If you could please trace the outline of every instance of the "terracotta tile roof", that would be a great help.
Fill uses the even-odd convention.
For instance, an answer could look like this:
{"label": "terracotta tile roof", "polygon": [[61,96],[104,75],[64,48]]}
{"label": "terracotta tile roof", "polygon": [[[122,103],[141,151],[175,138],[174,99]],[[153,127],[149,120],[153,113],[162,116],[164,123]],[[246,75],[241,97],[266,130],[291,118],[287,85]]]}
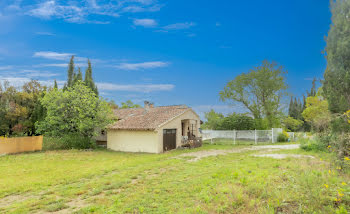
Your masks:
{"label": "terracotta tile roof", "polygon": [[183,105],[177,105],[175,106],[169,106],[151,107],[147,110],[144,108],[116,109],[114,112],[118,119],[114,124],[108,127],[109,129],[126,130],[155,130],[160,125],[185,112],[191,108]]}

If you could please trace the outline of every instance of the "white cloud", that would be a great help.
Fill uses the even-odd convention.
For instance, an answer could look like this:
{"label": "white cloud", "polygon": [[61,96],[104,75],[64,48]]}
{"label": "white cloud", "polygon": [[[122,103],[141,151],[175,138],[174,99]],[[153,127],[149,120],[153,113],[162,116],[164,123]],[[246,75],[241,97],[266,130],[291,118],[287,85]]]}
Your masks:
{"label": "white cloud", "polygon": [[55,36],[55,34],[48,32],[37,32],[34,34],[38,35],[45,36]]}
{"label": "white cloud", "polygon": [[117,68],[125,70],[133,70],[148,69],[164,67],[168,66],[169,63],[160,61],[154,61],[152,62],[134,63],[121,63],[120,65],[116,66]]}
{"label": "white cloud", "polygon": [[121,13],[151,12],[159,11],[162,6],[158,4],[156,0],[105,0],[101,1],[93,0],[71,0],[67,1],[51,0],[40,0],[38,4],[31,3],[21,7],[21,5],[17,3],[17,8],[22,9],[21,15],[23,14],[47,20],[54,19],[60,19],[67,22],[81,24],[85,23],[104,24],[109,24],[112,18],[119,17]]}
{"label": "white cloud", "polygon": [[31,16],[40,17],[38,18],[48,19],[56,15],[62,16],[64,14],[59,14],[58,7],[55,2],[54,0],[49,0],[51,1],[48,1],[38,4],[36,8],[29,11],[29,13]]}
{"label": "white cloud", "polygon": [[75,55],[71,53],[60,53],[48,51],[38,51],[40,52],[35,52],[33,56],[34,57],[44,58],[48,59],[61,60],[69,60],[72,55]]}
{"label": "white cloud", "polygon": [[13,66],[9,65],[5,66],[0,66],[0,70],[8,70],[13,68]]}
{"label": "white cloud", "polygon": [[141,26],[149,28],[155,27],[159,24],[153,19],[134,19],[133,22],[134,25],[137,26]]}
{"label": "white cloud", "polygon": [[162,6],[163,5],[155,5],[150,7],[148,6],[144,7],[146,6],[139,6],[131,5],[133,6],[128,6],[124,8],[123,7],[123,12],[137,13],[142,12],[156,12],[160,10]]}
{"label": "white cloud", "polygon": [[[75,54],[73,53],[61,53],[50,51],[38,51],[40,52],[35,52],[32,57],[48,59],[53,60],[58,60],[67,61],[67,63],[74,54],[74,61],[77,62],[87,62],[88,58],[75,56]],[[65,67],[60,63],[57,64],[39,64],[41,65],[44,67],[43,65],[46,65],[46,67]],[[98,59],[94,59],[90,61],[92,61],[95,63],[100,62],[102,61]],[[75,65],[79,66],[83,66],[83,64],[81,63],[75,63]]]}
{"label": "white cloud", "polygon": [[[16,87],[20,87],[24,85],[26,83],[32,80],[31,78],[21,77],[1,77],[0,75],[0,83],[2,84],[6,81],[7,83],[8,81],[10,85]],[[54,80],[39,80],[38,82],[41,84],[49,87],[54,85]],[[61,87],[64,85],[65,81],[59,81],[61,80],[57,81],[59,87]]]}
{"label": "white cloud", "polygon": [[30,78],[39,77],[50,77],[57,76],[60,74],[45,71],[33,70],[23,70],[15,73],[19,74],[23,74],[26,77]]}
{"label": "white cloud", "polygon": [[[64,66],[64,68],[68,67],[68,63],[53,63],[49,64],[40,64],[33,66],[36,67],[58,67],[63,68]],[[87,63],[75,63],[73,64],[77,67],[87,67]]]}
{"label": "white cloud", "polygon": [[99,90],[112,91],[121,91],[140,92],[145,92],[147,93],[157,91],[168,91],[172,90],[175,86],[171,84],[130,84],[124,85],[120,84],[104,83],[97,83],[98,88]]}
{"label": "white cloud", "polygon": [[188,29],[196,25],[196,23],[192,22],[187,22],[183,23],[177,23],[168,25],[163,27],[164,30],[179,30]]}

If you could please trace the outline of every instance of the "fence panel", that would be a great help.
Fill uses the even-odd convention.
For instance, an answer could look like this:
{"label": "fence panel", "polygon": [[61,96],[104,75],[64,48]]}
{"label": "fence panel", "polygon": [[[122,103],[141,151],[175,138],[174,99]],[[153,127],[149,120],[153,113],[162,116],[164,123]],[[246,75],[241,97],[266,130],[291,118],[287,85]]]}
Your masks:
{"label": "fence panel", "polygon": [[[212,144],[213,142],[214,141],[220,139],[229,139],[234,145],[238,142],[249,142],[257,144],[257,143],[262,142],[269,142],[273,143],[277,142],[277,138],[278,134],[282,132],[282,129],[278,128],[274,128],[270,130],[202,130],[202,139],[205,140],[210,140]],[[290,134],[294,139],[294,133]]]}
{"label": "fence panel", "polygon": [[0,138],[0,154],[9,154],[25,152],[36,151],[41,151],[42,149],[43,140],[43,136],[34,136],[30,137],[25,137],[5,138]]}

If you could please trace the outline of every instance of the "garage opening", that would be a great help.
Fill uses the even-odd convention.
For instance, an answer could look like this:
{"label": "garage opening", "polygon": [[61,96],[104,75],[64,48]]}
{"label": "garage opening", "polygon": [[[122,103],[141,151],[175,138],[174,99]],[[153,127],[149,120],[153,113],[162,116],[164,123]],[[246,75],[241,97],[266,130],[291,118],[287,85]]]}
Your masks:
{"label": "garage opening", "polygon": [[163,129],[163,151],[168,151],[176,148],[176,129]]}

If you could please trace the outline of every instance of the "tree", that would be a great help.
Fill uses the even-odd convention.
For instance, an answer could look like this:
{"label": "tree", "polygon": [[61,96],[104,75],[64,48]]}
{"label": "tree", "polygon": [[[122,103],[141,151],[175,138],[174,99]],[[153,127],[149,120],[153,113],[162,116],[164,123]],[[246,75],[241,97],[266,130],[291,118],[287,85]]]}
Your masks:
{"label": "tree", "polygon": [[98,95],[98,91],[97,87],[94,82],[92,75],[92,68],[90,60],[88,60],[88,66],[85,73],[85,77],[84,81],[85,85],[93,91],[94,91],[96,95]]}
{"label": "tree", "polygon": [[125,101],[127,102],[123,102],[121,103],[121,107],[120,107],[121,109],[132,108],[140,108],[141,106],[137,104],[135,104],[130,100]]}
{"label": "tree", "polygon": [[67,83],[66,87],[69,87],[73,86],[75,73],[74,57],[74,55],[73,55],[70,60],[68,67],[68,70],[67,75],[68,73]]}
{"label": "tree", "polygon": [[311,124],[315,131],[322,131],[328,128],[329,123],[331,119],[331,117],[330,113],[328,109],[328,104],[327,100],[323,99],[322,96],[311,96],[313,97],[308,97],[306,100],[306,108],[303,112],[302,115],[305,120]]}
{"label": "tree", "polygon": [[58,89],[58,85],[56,79],[54,81],[54,89]]}
{"label": "tree", "polygon": [[349,19],[350,15],[350,1],[341,0],[331,1],[332,20],[332,24],[328,33],[326,49],[327,68],[324,74],[324,89],[325,95],[329,103],[329,108],[332,113],[343,113],[350,108],[350,35],[350,23]]}
{"label": "tree", "polygon": [[317,81],[315,77],[312,82],[312,87],[310,91],[310,92],[307,93],[308,97],[311,96],[316,96],[317,91],[316,86],[316,81]]}
{"label": "tree", "polygon": [[79,81],[83,81],[82,73],[80,68],[79,66],[77,74],[74,75],[73,85],[74,85]]}
{"label": "tree", "polygon": [[294,118],[289,116],[284,119],[283,123],[286,129],[287,129],[294,132],[294,131],[298,131],[302,126],[304,122],[302,120],[298,120]]}
{"label": "tree", "polygon": [[289,104],[288,115],[291,116],[293,114],[294,108],[293,96],[291,96],[290,103]]}
{"label": "tree", "polygon": [[253,130],[256,128],[254,119],[253,118],[248,116],[245,114],[241,114],[233,113],[224,118],[223,119],[220,123],[219,128],[217,129],[226,130]]}
{"label": "tree", "polygon": [[205,117],[207,121],[203,124],[202,128],[207,129],[215,130],[220,129],[223,118],[224,120],[224,115],[220,113],[216,113],[212,108],[211,111],[205,113]]}
{"label": "tree", "polygon": [[224,101],[229,101],[238,102],[244,105],[251,113],[255,119],[261,119],[265,117],[267,120],[269,128],[280,124],[279,118],[281,117],[281,104],[280,102],[282,98],[286,94],[287,84],[286,86],[284,74],[287,73],[281,69],[283,68],[275,63],[270,63],[267,61],[263,61],[261,66],[259,66],[253,69],[248,73],[244,73],[238,76],[232,81],[228,82],[223,91],[220,92],[220,98]]}
{"label": "tree", "polygon": [[42,120],[45,115],[45,111],[41,104],[40,104],[39,100],[44,94],[46,90],[46,87],[42,86],[38,81],[32,80],[23,85],[19,91],[14,87],[9,85],[9,83],[5,83],[3,88],[0,85],[0,135],[5,135],[9,136],[14,135],[36,135],[37,133],[34,124],[37,120],[38,121]]}
{"label": "tree", "polygon": [[42,105],[47,109],[47,114],[44,120],[36,123],[37,130],[50,136],[54,136],[58,137],[72,134],[83,137],[90,138],[97,135],[97,130],[103,129],[112,122],[112,113],[111,109],[106,101],[101,99],[95,95],[95,93],[86,86],[79,80],[75,85],[69,88],[65,91],[61,90],[52,90],[45,94],[45,95],[41,100]]}

